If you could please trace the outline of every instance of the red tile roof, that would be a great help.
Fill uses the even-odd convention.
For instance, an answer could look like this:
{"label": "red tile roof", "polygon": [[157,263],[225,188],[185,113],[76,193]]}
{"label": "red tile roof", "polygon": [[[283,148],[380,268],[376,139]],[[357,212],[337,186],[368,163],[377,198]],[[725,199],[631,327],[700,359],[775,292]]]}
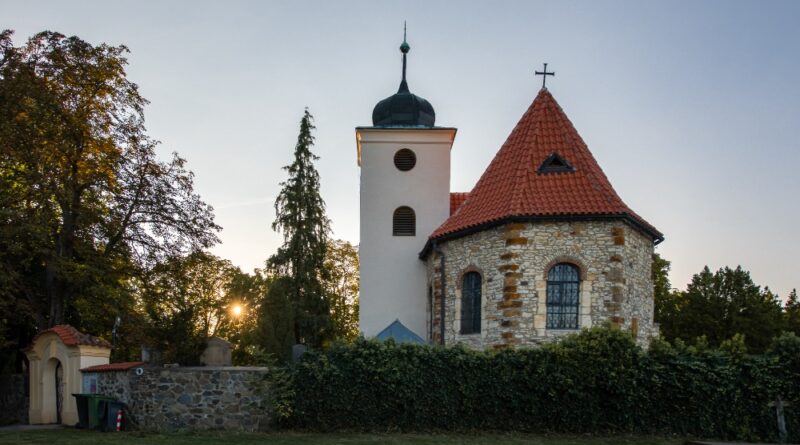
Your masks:
{"label": "red tile roof", "polygon": [[[584,142],[568,118],[548,90],[542,89],[509,136],[475,186],[457,212],[453,212],[453,199],[451,195],[451,216],[431,234],[430,240],[455,237],[470,230],[513,219],[560,217],[618,217],[628,221],[649,235],[656,241],[663,239],[663,235],[629,208],[616,193]],[[555,152],[575,168],[572,172],[538,173],[539,166]]]}
{"label": "red tile roof", "polygon": [[123,362],[92,366],[84,368],[79,371],[83,372],[103,372],[126,371],[141,366],[146,363],[141,361],[137,361],[135,362]]}
{"label": "red tile roof", "polygon": [[450,192],[450,211],[449,215],[453,215],[461,206],[470,194],[467,192]]}
{"label": "red tile roof", "polygon": [[82,333],[72,326],[70,325],[65,324],[61,325],[58,325],[40,332],[34,337],[29,348],[43,335],[49,333],[55,333],[63,343],[68,346],[86,345],[111,348],[111,344],[105,340],[101,338]]}

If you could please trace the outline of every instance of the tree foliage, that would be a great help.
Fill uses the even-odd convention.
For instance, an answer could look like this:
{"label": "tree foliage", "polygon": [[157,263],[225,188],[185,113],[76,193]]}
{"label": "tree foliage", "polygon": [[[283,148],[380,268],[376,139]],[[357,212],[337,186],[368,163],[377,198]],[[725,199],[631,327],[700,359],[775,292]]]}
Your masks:
{"label": "tree foliage", "polygon": [[255,334],[256,338],[256,343],[261,350],[275,358],[278,362],[287,363],[291,357],[292,347],[295,343],[295,306],[292,300],[293,283],[290,277],[280,277],[271,283],[259,309],[257,330]]}
{"label": "tree foliage", "polygon": [[[163,360],[185,364],[196,363],[206,339],[213,336],[223,337],[242,348],[253,343],[251,331],[255,328],[259,306],[267,284],[265,277],[257,271],[252,275],[243,272],[228,261],[202,251],[197,251],[185,256],[171,258],[158,264],[144,274],[137,288],[137,298],[140,303],[139,312],[146,314],[146,325],[150,327],[146,339],[164,355]],[[232,310],[238,306],[242,311],[237,314]]]}
{"label": "tree foliage", "polygon": [[300,124],[300,130],[295,148],[293,164],[283,168],[288,172],[288,179],[280,184],[282,188],[275,202],[276,218],[272,225],[273,229],[283,233],[284,243],[268,261],[268,269],[283,278],[281,288],[293,306],[294,332],[295,341],[318,347],[331,337],[331,321],[324,283],[329,278],[325,263],[330,228],[330,224],[325,212],[325,204],[321,197],[319,175],[312,162],[319,158],[310,151],[314,144],[312,116],[306,108]]}
{"label": "tree foliage", "polygon": [[[260,307],[269,289],[271,280],[262,270],[255,270],[251,273],[244,273],[237,268],[228,285],[226,298],[227,304],[227,310],[217,331],[217,335],[226,339],[235,345],[232,354],[234,365],[255,365],[255,348],[259,343],[256,332],[259,321]],[[241,311],[238,315],[232,309],[238,306]]]}
{"label": "tree foliage", "polygon": [[68,321],[79,326],[83,315],[77,311],[79,297],[118,288],[133,269],[155,259],[210,246],[217,241],[211,208],[193,191],[193,175],[185,169],[185,161],[176,155],[166,163],[156,159],[155,142],[145,134],[143,110],[146,101],[125,74],[127,47],[102,44],[94,46],[78,38],[51,32],[40,32],[19,48],[12,45],[10,31],[0,34],[0,184],[3,213],[3,243],[10,247],[3,259],[12,271],[4,277],[16,281],[19,296],[26,300],[39,329]]}
{"label": "tree foliage", "polygon": [[657,320],[660,324],[662,335],[669,340],[679,339],[691,343],[701,336],[712,347],[718,347],[738,334],[743,337],[748,350],[752,352],[763,352],[775,337],[779,335],[784,327],[783,314],[777,297],[767,288],[762,288],[753,282],[748,272],[739,267],[733,269],[726,267],[713,273],[706,267],[698,274],[694,275],[685,292],[672,292],[656,301]]}
{"label": "tree foliage", "polygon": [[209,247],[218,241],[212,210],[194,191],[192,173],[186,169],[185,160],[174,154],[168,161],[160,161],[154,151],[158,143],[145,134],[144,108],[147,103],[125,73],[127,47],[92,43],[53,32],[39,32],[21,46],[13,46],[11,30],[0,33],[0,267],[0,307],[17,307],[17,316],[36,330],[67,322],[92,333],[109,336],[115,317],[132,310],[131,281],[141,271],[166,258]]}
{"label": "tree foliage", "polygon": [[[339,340],[352,341],[358,336],[358,291],[359,287],[358,272],[358,253],[356,248],[348,242],[340,240],[330,240],[328,244],[324,266],[327,278],[323,282],[323,294],[330,312],[331,328],[330,335]],[[295,304],[291,297],[292,277],[280,276],[271,281],[258,312],[258,322],[255,334],[256,341],[254,346],[258,346],[261,350],[255,350],[250,355],[262,352],[274,357],[278,362],[285,363],[290,360],[292,346],[295,342]],[[244,360],[251,362],[256,357],[249,357]]]}
{"label": "tree foliage", "polygon": [[654,288],[654,321],[660,324],[662,335],[666,334],[670,338],[672,331],[671,323],[674,320],[678,313],[680,302],[680,293],[672,289],[669,279],[669,272],[671,268],[671,263],[656,253],[653,257],[651,265],[651,276]]}
{"label": "tree foliage", "polygon": [[328,278],[325,282],[325,293],[329,305],[333,334],[336,339],[352,341],[359,335],[359,304],[358,300],[359,286],[359,263],[357,247],[346,241],[340,240],[329,241],[324,267],[328,272]]}
{"label": "tree foliage", "polygon": [[784,308],[785,324],[786,324],[785,329],[798,335],[800,335],[800,300],[798,300],[797,290],[793,289],[790,293]]}
{"label": "tree foliage", "polygon": [[669,279],[669,274],[671,267],[671,262],[661,257],[658,253],[654,253],[653,255],[651,267],[651,274],[654,287],[654,294],[656,301],[663,299],[672,291],[671,285]]}

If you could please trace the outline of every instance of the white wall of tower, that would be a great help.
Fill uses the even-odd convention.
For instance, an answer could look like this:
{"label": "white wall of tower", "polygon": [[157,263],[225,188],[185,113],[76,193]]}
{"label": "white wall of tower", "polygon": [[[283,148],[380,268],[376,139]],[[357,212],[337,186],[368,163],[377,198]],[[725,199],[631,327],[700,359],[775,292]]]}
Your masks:
{"label": "white wall of tower", "polygon": [[[425,263],[417,258],[429,236],[449,215],[450,171],[450,152],[456,132],[453,128],[370,128],[357,128],[359,163],[361,167],[360,188],[360,330],[368,337],[375,336],[397,318],[423,339],[428,337],[428,286]],[[394,210],[401,206],[411,207],[416,215],[416,236],[393,236],[392,221]],[[403,148],[408,148],[416,154],[416,165],[409,171],[401,171],[394,164],[394,153]]]}

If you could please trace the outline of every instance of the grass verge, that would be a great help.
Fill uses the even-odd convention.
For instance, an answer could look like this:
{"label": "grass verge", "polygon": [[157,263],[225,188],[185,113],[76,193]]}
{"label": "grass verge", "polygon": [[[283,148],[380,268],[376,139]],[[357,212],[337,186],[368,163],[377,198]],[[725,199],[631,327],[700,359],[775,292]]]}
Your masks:
{"label": "grass verge", "polygon": [[136,432],[108,433],[70,429],[55,430],[0,432],[0,445],[13,444],[38,445],[207,445],[215,444],[230,445],[304,445],[308,444],[323,445],[362,445],[375,444],[408,445],[457,444],[474,445],[659,445],[680,445],[685,442],[681,439],[634,436],[611,436],[607,437],[573,436],[552,436],[509,434],[454,435],[448,434],[356,434],[334,433],[330,434],[281,432],[275,433],[203,432],[165,434]]}

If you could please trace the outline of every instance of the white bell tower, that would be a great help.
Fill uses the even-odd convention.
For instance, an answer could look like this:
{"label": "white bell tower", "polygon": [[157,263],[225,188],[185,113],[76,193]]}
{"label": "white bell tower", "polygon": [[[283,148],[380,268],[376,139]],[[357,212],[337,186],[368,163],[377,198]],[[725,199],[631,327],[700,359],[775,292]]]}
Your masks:
{"label": "white bell tower", "polygon": [[373,126],[355,128],[360,170],[360,240],[359,249],[360,271],[360,330],[368,337],[375,336],[396,320],[423,339],[429,340],[429,297],[425,263],[418,256],[429,236],[449,216],[450,200],[450,152],[456,132],[455,128],[434,127],[435,113],[429,102],[411,93],[406,82],[406,56],[410,48],[405,39],[400,48],[403,55],[403,76],[398,92],[377,104],[373,112]]}

